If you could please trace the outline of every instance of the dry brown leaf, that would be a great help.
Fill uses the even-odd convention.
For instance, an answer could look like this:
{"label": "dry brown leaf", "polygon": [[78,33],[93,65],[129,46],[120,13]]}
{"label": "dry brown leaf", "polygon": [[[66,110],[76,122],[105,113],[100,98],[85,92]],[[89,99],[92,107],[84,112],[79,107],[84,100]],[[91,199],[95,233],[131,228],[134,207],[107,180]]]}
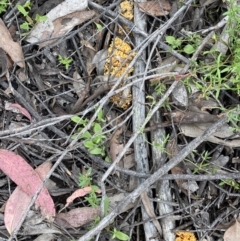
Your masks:
{"label": "dry brown leaf", "polygon": [[19,43],[14,42],[7,28],[1,18],[0,20],[0,31],[1,35],[0,42],[0,48],[2,48],[11,58],[19,67],[24,68],[25,68],[24,56],[23,55],[22,49]]}
{"label": "dry brown leaf", "polygon": [[86,58],[86,67],[88,75],[91,75],[92,71],[94,70],[95,66],[92,62],[95,55],[96,55],[96,51],[92,45],[91,44],[91,43],[85,40],[81,40],[81,44],[83,45],[82,52],[83,56],[87,57]]}
{"label": "dry brown leaf", "polygon": [[[6,204],[4,215],[4,218],[5,226],[9,233],[11,234],[15,229],[18,225],[24,213],[31,201],[31,197],[29,196],[24,192],[22,190],[18,185],[11,195]],[[52,166],[50,162],[45,162],[37,168],[35,170],[38,174],[42,180],[43,180],[51,168],[51,166]]]}
{"label": "dry brown leaf", "polygon": [[[117,194],[113,195],[115,196],[111,196],[109,197],[110,207],[110,211],[114,210],[114,209],[118,204],[120,202],[125,198],[127,194],[125,193],[121,193]],[[128,211],[130,209],[131,209],[136,206],[138,201],[136,199],[135,202],[132,202],[120,210],[118,211],[121,213]]]}
{"label": "dry brown leaf", "polygon": [[178,138],[174,137],[173,138],[169,140],[166,147],[168,158],[170,159],[177,155],[179,151],[179,149],[177,143],[177,139]]}
{"label": "dry brown leaf", "polygon": [[51,233],[47,234],[43,234],[39,236],[35,239],[32,241],[51,241],[56,239],[56,236],[53,234],[49,234]]}
{"label": "dry brown leaf", "polygon": [[[179,188],[182,192],[188,196],[189,194],[192,199],[196,199],[196,197],[191,194],[196,191],[199,188],[196,182],[191,180],[189,181],[178,179],[177,179],[175,180]],[[183,168],[179,167],[180,166],[176,166],[172,168],[171,171],[172,174],[186,174],[186,173]]]}
{"label": "dry brown leaf", "polygon": [[84,207],[83,208],[79,208],[73,209],[70,211],[66,213],[61,213],[57,214],[55,221],[62,227],[66,228],[70,228],[74,227],[76,228],[84,225],[92,221],[98,216],[100,215],[100,208]]}
{"label": "dry brown leaf", "polygon": [[117,130],[113,135],[110,141],[110,157],[113,162],[116,158],[117,158],[118,154],[122,151],[124,147],[123,144],[120,144],[118,139],[120,135],[121,135],[123,131],[121,127],[120,129]]}
{"label": "dry brown leaf", "polygon": [[185,85],[181,82],[180,81],[177,85],[177,86],[173,91],[171,95],[173,100],[176,104],[176,105],[186,107],[188,106],[188,95]]}
{"label": "dry brown leaf", "polygon": [[[87,0],[83,0],[79,1],[80,0],[65,0],[52,9],[46,14],[47,18],[47,20],[42,22],[40,22],[34,26],[26,40],[31,43],[32,43],[45,39],[49,37],[52,37],[52,33],[54,32],[54,28],[53,21],[54,21],[59,18],[66,17],[66,15],[79,11],[82,11],[86,9],[88,5],[88,1]],[[68,22],[67,18],[66,20],[65,18],[65,22]],[[63,24],[64,26],[64,21]]]}
{"label": "dry brown leaf", "polygon": [[235,241],[240,240],[240,224],[238,220],[239,219],[235,219],[235,223],[225,231],[223,238],[224,238],[224,241]]}
{"label": "dry brown leaf", "polygon": [[126,157],[125,155],[123,159],[124,167],[126,169],[130,169],[136,165],[134,164],[136,164],[133,150],[130,148],[129,148],[128,152],[126,153]]}
{"label": "dry brown leaf", "polygon": [[5,110],[10,110],[15,113],[20,113],[30,120],[31,123],[32,119],[30,113],[23,107],[17,103],[11,103],[6,101],[5,104]]}
{"label": "dry brown leaf", "polygon": [[[53,34],[50,30],[48,33],[48,30],[44,31],[42,35],[42,40],[50,37],[52,38],[56,38],[60,36],[62,36],[71,31],[75,26],[79,25],[84,22],[94,17],[95,13],[93,10],[89,10],[91,11],[80,11],[74,12],[57,19],[53,21],[53,27],[54,29]],[[39,48],[41,48],[50,44],[56,41],[57,40],[50,40],[52,41],[47,41],[40,44],[39,43]]]}
{"label": "dry brown leaf", "polygon": [[[123,144],[120,144],[118,139],[120,135],[121,135],[123,131],[121,127],[120,129],[119,129],[115,132],[110,140],[109,147],[110,147],[110,151],[109,152],[111,161],[114,162],[120,152],[123,150],[124,146]],[[117,164],[117,166],[122,167],[123,167],[123,162],[121,159]],[[120,173],[117,171],[115,171],[115,174],[119,177],[120,177]]]}
{"label": "dry brown leaf", "polygon": [[[89,186],[81,189],[76,190],[73,194],[68,197],[66,201],[66,205],[63,207],[66,208],[71,202],[75,201],[73,200],[79,197],[82,197],[90,193],[92,189],[93,188]],[[96,193],[101,193],[101,190],[97,190]]]}
{"label": "dry brown leaf", "polygon": [[73,84],[74,89],[80,99],[82,97],[83,93],[84,92],[86,88],[86,84],[81,77],[77,71],[76,70],[73,74],[73,79],[77,81],[72,82],[74,83]]}
{"label": "dry brown leaf", "polygon": [[95,65],[97,73],[99,76],[104,74],[104,68],[108,53],[106,49],[101,49],[103,50],[98,51],[95,55],[92,60],[92,64]]}
{"label": "dry brown leaf", "polygon": [[[240,139],[238,135],[232,135],[234,134],[232,130],[231,132],[230,126],[227,124],[226,124],[217,130],[213,135],[206,138],[206,142],[207,141],[214,143],[231,147],[239,147],[240,145]],[[201,135],[212,123],[195,123],[193,124],[180,124],[180,128],[182,133],[187,136],[192,137],[197,137]],[[238,138],[239,139],[229,140],[225,140],[226,138],[230,138],[233,136],[234,138]]]}
{"label": "dry brown leaf", "polygon": [[150,201],[146,191],[143,191],[141,195],[141,199],[147,213],[149,217],[153,219],[153,223],[161,236],[162,236],[162,229],[157,219],[156,218],[156,217],[152,203]]}
{"label": "dry brown leaf", "polygon": [[140,11],[144,12],[149,15],[158,16],[163,16],[168,15],[171,9],[171,6],[169,2],[165,0],[156,1],[156,0],[154,1],[150,1],[138,3],[139,9]]}
{"label": "dry brown leaf", "polygon": [[193,111],[174,111],[170,114],[174,122],[179,123],[200,123],[208,122],[210,123],[215,122],[220,119],[219,118],[217,115],[211,115],[211,114],[200,111],[199,112]]}

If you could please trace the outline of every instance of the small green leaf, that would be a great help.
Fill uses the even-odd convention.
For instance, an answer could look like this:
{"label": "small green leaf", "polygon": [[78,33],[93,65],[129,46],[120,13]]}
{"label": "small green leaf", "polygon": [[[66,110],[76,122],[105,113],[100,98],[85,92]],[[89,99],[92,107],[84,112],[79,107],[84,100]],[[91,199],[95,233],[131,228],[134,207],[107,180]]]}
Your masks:
{"label": "small green leaf", "polygon": [[58,59],[61,64],[64,65],[65,65],[66,71],[68,69],[70,64],[73,60],[72,58],[64,58],[60,55],[58,55]]}
{"label": "small green leaf", "polygon": [[196,51],[194,47],[191,45],[189,44],[184,47],[184,52],[188,54],[191,54],[195,52]]}
{"label": "small green leaf", "polygon": [[22,5],[17,5],[17,8],[20,13],[25,17],[28,16],[28,13]]}
{"label": "small green leaf", "polygon": [[105,122],[104,118],[103,120],[104,112],[102,109],[98,112],[97,119],[99,122]]}
{"label": "small green leaf", "polygon": [[78,116],[74,116],[70,118],[72,119],[71,120],[76,123],[79,124],[86,125],[86,121],[88,121]]}
{"label": "small green leaf", "polygon": [[174,38],[176,37],[170,36],[166,36],[166,42],[171,45],[173,44],[176,39]]}
{"label": "small green leaf", "polygon": [[107,138],[106,137],[102,135],[98,135],[97,137],[93,138],[93,142],[97,144],[99,144],[103,142],[103,139]]}
{"label": "small green leaf", "polygon": [[28,1],[23,5],[23,9],[24,7],[26,9],[27,7],[30,11],[31,9],[31,3],[32,2]]}
{"label": "small green leaf", "polygon": [[77,133],[73,135],[72,134],[71,139],[75,140],[77,138],[78,134],[79,133]]}
{"label": "small green leaf", "polygon": [[179,39],[174,38],[176,37],[170,36],[166,36],[166,42],[169,43],[170,46],[174,49],[180,46],[181,44],[181,40]]}
{"label": "small green leaf", "polygon": [[219,186],[224,186],[222,185],[227,184],[223,181],[222,180],[219,184]]}
{"label": "small green leaf", "polygon": [[99,215],[98,217],[97,217],[94,219],[94,223],[97,224],[99,223],[101,219]]}
{"label": "small green leaf", "polygon": [[36,14],[35,19],[37,23],[46,21],[47,20],[47,16],[45,15],[42,16],[38,14]]}
{"label": "small green leaf", "polygon": [[89,149],[96,147],[95,146],[95,144],[91,141],[85,141],[84,144],[85,147]]}
{"label": "small green leaf", "polygon": [[6,1],[8,0],[1,0],[0,3],[0,14],[4,12],[6,12],[8,5],[9,5],[11,4]]}
{"label": "small green leaf", "polygon": [[102,128],[100,124],[96,123],[94,123],[94,133],[98,134],[97,133],[99,134],[102,133]]}
{"label": "small green leaf", "polygon": [[98,30],[101,31],[103,28],[101,24],[95,23]]}
{"label": "small green leaf", "polygon": [[103,150],[100,148],[95,148],[91,150],[90,149],[90,154],[97,155],[104,155]]}
{"label": "small green leaf", "polygon": [[91,134],[87,131],[83,133],[81,137],[81,138],[86,139],[90,139],[91,138]]}
{"label": "small green leaf", "polygon": [[92,192],[95,192],[100,190],[98,186],[94,185],[91,185]]}
{"label": "small green leaf", "polygon": [[86,173],[87,176],[90,176],[92,172],[92,168],[89,168]]}
{"label": "small green leaf", "polygon": [[130,237],[124,233],[120,231],[118,231],[115,227],[114,229],[112,238],[116,238],[120,240],[125,241],[129,240]]}
{"label": "small green leaf", "polygon": [[30,24],[27,22],[25,22],[21,24],[20,27],[23,31],[24,30],[29,31],[30,29]]}
{"label": "small green leaf", "polygon": [[109,156],[106,156],[105,159],[106,162],[110,162],[110,160]]}

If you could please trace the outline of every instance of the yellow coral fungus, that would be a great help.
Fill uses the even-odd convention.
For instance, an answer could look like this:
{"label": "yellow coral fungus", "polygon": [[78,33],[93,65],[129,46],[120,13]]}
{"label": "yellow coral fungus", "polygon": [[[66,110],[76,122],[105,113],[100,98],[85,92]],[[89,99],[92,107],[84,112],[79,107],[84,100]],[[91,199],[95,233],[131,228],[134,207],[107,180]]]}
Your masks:
{"label": "yellow coral fungus", "polygon": [[190,232],[186,231],[177,231],[176,234],[178,237],[174,240],[177,241],[197,241],[197,240],[194,234]]}
{"label": "yellow coral fungus", "polygon": [[[112,42],[108,50],[108,57],[105,64],[104,69],[104,75],[108,75],[116,77],[121,77],[122,75],[125,71],[136,54],[130,52],[132,52],[131,46],[129,44],[122,40],[118,37],[116,37]],[[125,76],[126,77],[128,77],[133,70],[133,68],[130,68]]]}
{"label": "yellow coral fungus", "polygon": [[[135,54],[132,50],[131,46],[120,38],[119,37],[115,37],[109,47],[108,51],[108,55],[105,63],[104,70],[104,75],[107,75],[119,78],[123,75],[126,70],[127,71],[124,76],[126,79],[133,72],[133,68],[127,69],[130,63],[134,59]],[[127,109],[131,103],[132,97],[130,88],[129,88],[111,97],[110,100],[112,102],[117,106],[123,109]],[[133,20],[133,4],[129,0],[125,0],[120,3],[120,12],[122,16],[129,20]],[[121,34],[124,32],[119,28],[117,33]],[[118,87],[119,88],[123,86],[122,82]],[[126,26],[123,26],[126,31],[128,32]]]}
{"label": "yellow coral fungus", "polygon": [[133,6],[132,2],[131,2],[128,0],[124,0],[124,1],[120,3],[120,11],[122,16],[129,20],[132,20],[133,18]]}

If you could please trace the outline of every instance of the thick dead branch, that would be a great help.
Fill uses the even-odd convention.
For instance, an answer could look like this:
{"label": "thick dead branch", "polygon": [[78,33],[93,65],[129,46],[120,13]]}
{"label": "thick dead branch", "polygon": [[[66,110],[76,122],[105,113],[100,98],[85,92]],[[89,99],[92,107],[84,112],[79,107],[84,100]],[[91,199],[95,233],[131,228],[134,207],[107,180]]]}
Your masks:
{"label": "thick dead branch", "polygon": [[[145,118],[145,82],[143,78],[143,81],[139,82],[134,85],[132,89],[133,95],[133,131],[137,133],[144,122]],[[137,172],[149,173],[149,163],[147,149],[146,134],[139,134],[136,138],[134,142],[134,154],[137,168]],[[156,219],[153,223],[148,221],[144,222],[144,232],[146,241],[150,240],[155,241],[159,240],[158,233],[162,236],[162,231],[158,221]],[[154,212],[150,213],[149,210],[154,210],[152,202],[148,201],[148,194],[151,198],[152,194],[150,189],[146,189],[143,193],[145,193],[145,198],[141,195],[143,204],[142,209],[142,214],[143,220],[148,220],[151,216],[153,219]],[[147,31],[146,24],[146,16],[142,13],[141,13],[136,5],[134,9],[134,18],[135,26],[145,32]],[[145,66],[146,56],[146,51],[143,51],[142,55],[136,62],[134,68],[134,73],[136,76],[141,73],[145,72],[146,64]],[[134,35],[135,41],[136,46],[141,46],[145,39],[145,38],[140,35],[135,33]],[[145,180],[143,178],[139,178],[139,183],[141,183]],[[136,3],[143,1],[136,0]]]}
{"label": "thick dead branch", "polygon": [[[163,180],[158,182],[157,181],[156,190],[158,197],[161,197],[161,201],[162,200],[169,202],[173,202],[171,192],[170,183],[169,185],[169,180]],[[164,218],[163,217],[160,221],[162,228],[163,234],[163,238],[167,241],[173,241],[175,240],[175,236],[172,230],[174,230],[175,226],[175,222],[168,217]],[[156,170],[164,165],[166,160],[166,154],[154,145],[152,145],[152,157],[154,168],[154,170]],[[164,139],[166,135],[165,130],[166,129],[160,128],[162,129],[158,129],[151,132],[151,142],[154,143],[164,143]],[[162,215],[174,212],[173,206],[169,205],[166,203],[159,203],[158,208],[160,216],[161,215]],[[161,122],[160,112],[158,110],[153,117],[152,123],[157,122]]]}

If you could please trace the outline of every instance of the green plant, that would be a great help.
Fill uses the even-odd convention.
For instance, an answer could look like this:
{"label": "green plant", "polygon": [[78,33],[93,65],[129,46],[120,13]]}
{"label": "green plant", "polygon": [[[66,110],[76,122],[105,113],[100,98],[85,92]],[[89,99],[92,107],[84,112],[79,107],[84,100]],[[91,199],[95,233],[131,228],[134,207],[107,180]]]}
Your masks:
{"label": "green plant", "polygon": [[101,24],[94,22],[98,30],[100,31],[104,28],[103,27]]}
{"label": "green plant", "polygon": [[91,190],[88,197],[85,197],[85,200],[88,201],[91,206],[95,208],[99,206],[100,200],[97,196],[96,193],[99,189],[100,188],[95,185],[92,185],[92,177],[91,179],[92,170],[93,169],[89,168],[86,173],[87,174],[79,174],[79,186],[82,188],[89,187],[90,185],[91,189]]}
{"label": "green plant", "polygon": [[236,181],[232,179],[227,179],[229,180],[222,180],[219,184],[219,186],[227,185],[233,187],[235,190],[239,190],[240,188],[240,184],[236,182]]}
{"label": "green plant", "polygon": [[209,170],[208,172],[208,168],[210,164],[210,163],[205,161],[204,159],[203,161],[198,164],[194,164],[197,166],[194,168],[193,174],[195,174],[204,171],[202,172],[207,172],[208,174]]}
{"label": "green plant", "polygon": [[[104,202],[104,215],[105,217],[108,213],[109,207],[109,199],[106,195],[105,197]],[[95,218],[94,223],[90,226],[90,230],[96,226],[100,221],[101,220],[100,216],[99,216]]]}
{"label": "green plant", "polygon": [[173,36],[166,36],[166,42],[170,45],[172,49],[178,49],[180,52],[180,50],[187,54],[191,54],[195,52],[197,48],[197,47],[200,43],[201,39],[200,35],[196,34],[192,34],[185,39],[180,38],[176,38]]}
{"label": "green plant", "polygon": [[[155,93],[159,96],[157,97],[161,98],[163,96],[166,90],[167,89],[165,84],[161,82],[152,82],[151,85],[152,87],[153,85]],[[169,98],[168,99],[167,97],[165,101],[161,107],[163,107],[169,110],[171,110],[169,103]],[[148,99],[154,99],[151,105],[153,106],[156,102],[156,100],[151,96],[147,96]]]}
{"label": "green plant", "polygon": [[91,190],[88,197],[85,197],[85,200],[89,202],[89,203],[93,208],[97,208],[98,207],[100,203],[100,199],[97,197],[96,192],[97,191],[99,190],[99,187],[94,185],[91,185]]}
{"label": "green plant", "polygon": [[[208,152],[206,151],[201,155],[202,161],[198,164],[195,163],[189,160],[188,161],[195,166],[193,173],[194,174],[198,173],[203,172],[210,174],[212,173],[216,173],[216,169],[213,165],[211,168],[211,163],[207,161],[212,158],[210,157]],[[230,179],[228,180],[221,180],[221,183],[220,181],[219,186],[227,185],[232,187],[236,190],[239,190],[240,188],[240,184],[235,181],[236,180]]]}
{"label": "green plant", "polygon": [[82,188],[86,187],[91,185],[92,177],[91,179],[92,168],[89,168],[85,174],[80,174],[79,177],[78,182],[79,180],[79,186]]}
{"label": "green plant", "polygon": [[182,40],[181,39],[177,39],[173,36],[166,36],[166,42],[174,49],[175,49],[181,46],[182,42]]}
{"label": "green plant", "polygon": [[[105,158],[106,161],[110,160],[109,159],[106,154],[104,142],[105,142],[106,137],[103,133],[102,128],[102,123],[106,121],[103,118],[103,112],[101,109],[98,113],[97,118],[93,123],[90,130],[89,131],[85,131],[79,138],[81,139],[79,140],[83,140],[83,144],[88,150],[90,154],[96,155],[100,155]],[[72,139],[75,139],[78,135],[78,134],[86,125],[88,121],[88,119],[84,119],[78,116],[74,116],[70,119],[74,122],[79,125],[79,128],[78,128],[76,133],[72,136]]]}
{"label": "green plant", "polygon": [[7,0],[0,0],[0,14],[6,12],[7,7],[12,3],[7,2],[9,1]]}
{"label": "green plant", "polygon": [[165,152],[166,154],[166,149],[165,147],[169,139],[169,134],[165,135],[167,136],[163,136],[163,140],[160,141],[162,142],[154,142],[153,141],[152,146],[156,148],[162,152]]}
{"label": "green plant", "polygon": [[115,227],[113,231],[110,231],[111,235],[112,235],[112,239],[116,239],[114,238],[124,241],[129,240],[130,238],[128,235],[120,231],[118,231]]}
{"label": "green plant", "polygon": [[30,1],[27,1],[25,4],[21,5],[17,5],[17,8],[20,13],[26,18],[26,21],[21,24],[20,27],[23,30],[29,31],[34,25],[34,24],[45,21],[47,20],[47,16],[41,16],[38,14],[37,13],[34,20],[29,16],[29,12],[31,9],[31,5],[32,5]]}
{"label": "green plant", "polygon": [[232,126],[231,127],[231,131],[236,132],[240,132],[240,128],[238,124],[240,120],[240,107],[238,104],[237,107],[234,108],[226,111],[226,114],[228,118],[228,121],[231,122]]}
{"label": "green plant", "polygon": [[64,65],[66,70],[70,67],[69,66],[73,61],[73,59],[71,58],[63,57],[60,55],[58,55],[58,59],[60,63],[60,64]]}
{"label": "green plant", "polygon": [[[218,101],[220,94],[224,91],[231,95],[240,95],[240,43],[239,39],[240,23],[240,6],[236,4],[236,1],[232,0],[227,0],[229,6],[228,11],[223,14],[228,17],[227,33],[229,34],[229,38],[228,42],[223,42],[221,39],[220,41],[228,47],[229,52],[226,55],[214,49],[202,53],[202,59],[208,58],[208,63],[200,60],[195,62],[192,66],[192,71],[195,73],[189,78],[184,79],[183,82],[187,88],[190,93],[192,88],[193,87],[201,92],[201,97],[206,99],[210,97],[214,98]],[[232,131],[240,132],[240,127],[239,129],[238,122],[240,121],[239,112],[239,104],[234,107],[229,107],[231,108],[221,106],[219,109],[221,113],[227,115],[232,127],[231,126]],[[215,34],[212,38],[212,43],[219,41],[217,36]]]}

